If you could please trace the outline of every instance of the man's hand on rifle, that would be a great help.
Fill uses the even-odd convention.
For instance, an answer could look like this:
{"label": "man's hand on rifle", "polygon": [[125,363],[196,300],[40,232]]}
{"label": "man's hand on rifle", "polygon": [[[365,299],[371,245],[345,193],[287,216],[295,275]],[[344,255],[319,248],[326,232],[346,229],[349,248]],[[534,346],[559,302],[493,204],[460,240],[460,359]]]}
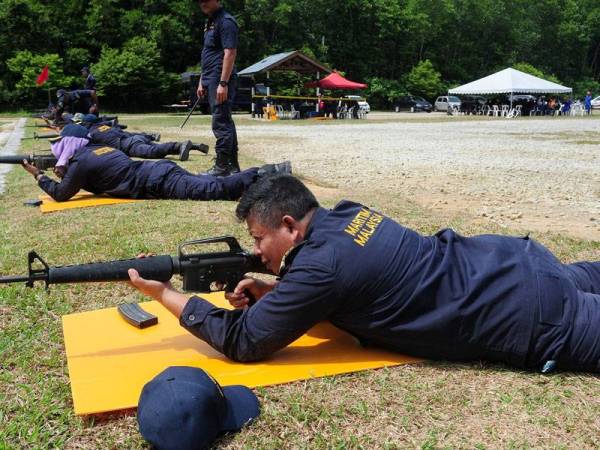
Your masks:
{"label": "man's hand on rifle", "polygon": [[232,306],[236,308],[243,308],[250,303],[249,293],[256,300],[258,300],[275,287],[278,282],[274,280],[272,281],[265,281],[249,277],[240,281],[232,293],[225,293],[225,296]]}
{"label": "man's hand on rifle", "polygon": [[23,168],[35,178],[37,179],[38,175],[40,175],[43,173],[38,168],[31,164],[25,159],[23,159],[22,164]]}
{"label": "man's hand on rifle", "polygon": [[128,272],[130,279],[132,285],[145,295],[151,297],[160,302],[162,301],[166,290],[174,290],[172,284],[169,282],[161,282],[153,280],[148,280],[141,277],[135,269],[129,269]]}
{"label": "man's hand on rifle", "polygon": [[[137,289],[143,294],[152,298],[159,302],[178,318],[190,297],[181,293],[174,289],[170,281],[166,282],[162,282],[153,280],[148,280],[141,277],[136,269],[129,269],[128,274],[130,278],[131,285]],[[149,252],[149,254],[140,254],[137,258],[144,258],[156,255]]]}

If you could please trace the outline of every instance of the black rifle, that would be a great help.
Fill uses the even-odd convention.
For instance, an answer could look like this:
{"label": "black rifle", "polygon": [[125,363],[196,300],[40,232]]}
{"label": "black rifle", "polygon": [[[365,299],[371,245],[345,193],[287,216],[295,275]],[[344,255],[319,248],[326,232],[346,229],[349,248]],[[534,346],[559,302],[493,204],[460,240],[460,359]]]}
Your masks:
{"label": "black rifle", "polygon": [[[186,242],[179,245],[178,256],[163,255],[159,256],[83,264],[51,267],[35,252],[31,251],[28,256],[29,275],[0,277],[0,284],[5,283],[25,282],[27,287],[33,287],[35,281],[44,281],[47,289],[50,284],[123,281],[129,281],[128,269],[132,268],[138,271],[142,278],[164,282],[171,279],[173,275],[178,274],[182,276],[184,292],[208,293],[220,290],[231,292],[246,273],[258,273],[273,274],[262,263],[259,257],[244,251],[233,236],[225,236]],[[210,245],[224,243],[228,245],[230,251],[186,253],[186,248],[193,246]],[[42,264],[42,268],[36,269],[32,266],[37,262]]]}
{"label": "black rifle", "polygon": [[59,135],[58,133],[38,134],[34,132],[32,137],[28,137],[22,138],[22,140],[39,139],[49,139],[59,137]]}
{"label": "black rifle", "polygon": [[186,124],[189,119],[197,107],[201,99],[201,97],[198,97],[196,101],[192,107],[186,118],[180,127],[181,130]]}
{"label": "black rifle", "polygon": [[28,155],[8,155],[0,156],[0,164],[22,164],[22,160],[27,160],[28,163],[34,166],[40,170],[46,170],[55,166],[57,162],[57,158],[52,155],[39,155],[32,154]]}

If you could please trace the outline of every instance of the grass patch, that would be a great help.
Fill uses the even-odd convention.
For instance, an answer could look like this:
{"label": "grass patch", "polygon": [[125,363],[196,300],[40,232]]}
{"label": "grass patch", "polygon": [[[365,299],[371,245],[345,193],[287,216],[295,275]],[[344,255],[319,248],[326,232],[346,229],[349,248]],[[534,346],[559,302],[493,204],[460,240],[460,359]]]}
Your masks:
{"label": "grass patch", "polygon": [[[224,448],[387,448],[598,448],[600,444],[600,378],[590,375],[559,374],[550,376],[514,371],[498,365],[433,362],[312,380],[256,390],[262,404],[262,416],[256,423],[239,434],[223,437],[217,444]],[[83,420],[73,414],[60,319],[61,315],[115,305],[117,299],[142,299],[124,284],[53,286],[49,292],[13,285],[0,289],[0,448],[147,448],[137,431],[135,416],[129,412]],[[39,195],[39,190],[29,175],[17,167],[8,175],[6,192],[0,196],[0,274],[24,273],[27,252],[34,248],[52,265],[127,257],[146,251],[174,254],[179,243],[188,239],[228,234],[236,235],[246,247],[252,245],[244,227],[233,220],[234,202],[145,201],[140,203],[66,211],[42,216],[37,210],[22,205],[22,201]],[[520,231],[478,222],[468,217],[441,217],[395,192],[373,194],[329,189],[326,180],[312,179],[325,206],[331,207],[342,198],[351,198],[379,209],[408,226],[428,235],[447,225],[466,235],[490,232],[518,235]],[[213,144],[208,117],[195,117],[179,135],[178,127],[183,116],[156,116],[122,116],[131,129],[162,132],[164,142],[187,136]],[[600,242],[580,240],[550,233],[535,235],[564,261],[599,257]],[[196,172],[210,167],[212,158],[195,155],[182,166]],[[32,141],[23,141],[22,152],[48,145]],[[242,153],[242,166],[261,163]],[[243,124],[261,123],[244,119]]]}

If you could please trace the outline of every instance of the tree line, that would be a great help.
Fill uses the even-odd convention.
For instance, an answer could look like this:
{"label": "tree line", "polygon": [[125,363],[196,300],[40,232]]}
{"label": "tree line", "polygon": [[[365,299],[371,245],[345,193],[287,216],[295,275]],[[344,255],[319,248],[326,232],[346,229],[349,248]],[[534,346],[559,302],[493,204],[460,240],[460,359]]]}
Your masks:
{"label": "tree line", "polygon": [[[339,2],[320,0],[224,0],[223,4],[237,18],[241,32],[237,66],[242,69],[270,54],[298,49],[355,80],[367,82],[370,87],[366,93],[377,105],[384,106],[395,96],[408,92],[431,98],[452,86],[468,82],[509,66],[515,66],[573,87],[577,96],[588,90],[600,92],[600,3],[596,0],[406,0],[346,0]],[[191,0],[67,0],[50,2],[38,0],[0,0],[0,108],[42,107],[47,101],[47,88],[74,87],[81,83],[79,72],[83,64],[92,66],[104,104],[117,108],[151,108],[176,99],[180,91],[179,74],[187,70],[197,70],[205,20],[196,2]],[[47,63],[51,73],[48,84],[36,89],[35,78]],[[301,82],[292,88],[302,91]]]}

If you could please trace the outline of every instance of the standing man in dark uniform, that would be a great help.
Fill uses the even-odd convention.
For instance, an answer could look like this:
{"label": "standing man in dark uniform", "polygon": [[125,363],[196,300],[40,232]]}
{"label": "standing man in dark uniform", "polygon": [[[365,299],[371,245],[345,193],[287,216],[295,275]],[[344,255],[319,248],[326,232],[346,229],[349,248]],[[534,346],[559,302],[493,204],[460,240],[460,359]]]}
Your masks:
{"label": "standing man in dark uniform", "polygon": [[237,77],[235,67],[235,62],[237,51],[239,30],[235,18],[223,9],[219,0],[199,0],[201,10],[209,17],[205,26],[204,43],[201,59],[201,76],[197,91],[198,98],[207,94],[212,116],[212,129],[216,139],[215,151],[217,156],[214,167],[209,170],[208,174],[216,176],[224,176],[240,171],[237,155],[238,151],[238,144],[236,130],[232,117],[232,105],[236,92]]}
{"label": "standing man in dark uniform", "polygon": [[86,78],[85,79],[83,90],[96,90],[96,81],[95,77],[91,74],[88,66],[84,66],[81,70],[82,77]]}
{"label": "standing man in dark uniform", "polygon": [[135,270],[130,269],[130,278],[136,288],[158,300],[178,317],[183,327],[233,360],[252,361],[263,359],[293,342],[322,319],[354,335],[361,343],[428,358],[455,360],[492,360],[549,373],[555,369],[600,372],[600,261],[563,264],[543,246],[531,239],[494,235],[464,237],[447,228],[432,236],[424,236],[363,205],[343,200],[331,210],[320,207],[314,195],[295,177],[277,176],[260,180],[245,192],[236,210],[238,218],[245,221],[254,240],[254,252],[271,271],[280,276],[280,280],[243,279],[227,298],[237,310],[220,309],[200,297],[178,293],[169,284],[141,279]]}

